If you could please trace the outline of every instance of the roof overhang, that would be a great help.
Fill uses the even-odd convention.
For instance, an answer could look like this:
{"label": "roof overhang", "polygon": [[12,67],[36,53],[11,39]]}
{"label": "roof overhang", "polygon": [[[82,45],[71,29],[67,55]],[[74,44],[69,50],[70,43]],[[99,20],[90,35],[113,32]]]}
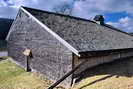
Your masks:
{"label": "roof overhang", "polygon": [[92,57],[97,56],[105,56],[110,54],[119,53],[125,52],[129,52],[133,51],[133,48],[127,48],[123,49],[116,49],[104,50],[90,51],[79,52],[80,56],[80,58]]}

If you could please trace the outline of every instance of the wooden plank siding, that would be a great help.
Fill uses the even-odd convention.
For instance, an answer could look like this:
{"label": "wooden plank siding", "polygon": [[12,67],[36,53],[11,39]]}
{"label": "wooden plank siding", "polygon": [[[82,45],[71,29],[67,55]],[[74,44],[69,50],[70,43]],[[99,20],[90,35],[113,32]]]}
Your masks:
{"label": "wooden plank siding", "polygon": [[[76,72],[73,73],[76,75],[77,75],[89,68],[96,66],[100,64],[112,62],[112,61],[120,59],[127,57],[129,57],[133,56],[133,50],[128,51],[129,50],[124,51],[111,53],[106,54],[105,56],[103,51],[103,55],[96,56],[98,55],[98,54],[94,56],[93,54],[93,56],[79,57],[75,55],[74,58],[74,66],[76,66],[83,62],[85,59],[86,61],[86,63],[79,68]],[[102,55],[102,52],[101,53]]]}
{"label": "wooden plank siding", "polygon": [[[72,69],[72,53],[68,48],[63,45],[55,38],[54,37],[31,18],[26,15],[21,9],[19,12],[19,14],[14,23],[14,24],[10,30],[11,30],[10,35],[8,39],[8,48],[9,56],[13,57],[13,59],[23,67],[26,68],[26,59],[24,55],[23,56],[23,52],[26,48],[31,49],[33,56],[33,57],[31,60],[30,65],[33,71],[34,70],[35,70],[43,74],[49,78],[50,80],[55,81],[57,80],[68,72]],[[72,80],[71,76],[67,78],[62,84],[66,86],[70,86]]]}

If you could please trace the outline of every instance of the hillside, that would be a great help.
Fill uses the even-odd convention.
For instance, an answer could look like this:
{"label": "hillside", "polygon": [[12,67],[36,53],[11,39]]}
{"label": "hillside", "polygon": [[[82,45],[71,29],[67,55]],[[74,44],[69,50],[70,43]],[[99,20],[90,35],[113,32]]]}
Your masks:
{"label": "hillside", "polygon": [[0,40],[4,40],[6,37],[9,31],[11,25],[13,21],[12,19],[2,18],[0,18]]}
{"label": "hillside", "polygon": [[0,51],[6,51],[7,49],[7,42],[4,40],[0,40]]}

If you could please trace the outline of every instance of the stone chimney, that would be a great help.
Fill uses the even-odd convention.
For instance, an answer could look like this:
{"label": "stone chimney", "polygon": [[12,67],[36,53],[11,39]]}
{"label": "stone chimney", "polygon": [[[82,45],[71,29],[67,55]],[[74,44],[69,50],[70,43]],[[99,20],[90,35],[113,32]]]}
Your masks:
{"label": "stone chimney", "polygon": [[101,25],[104,25],[104,19],[103,15],[96,15],[93,20],[97,23]]}

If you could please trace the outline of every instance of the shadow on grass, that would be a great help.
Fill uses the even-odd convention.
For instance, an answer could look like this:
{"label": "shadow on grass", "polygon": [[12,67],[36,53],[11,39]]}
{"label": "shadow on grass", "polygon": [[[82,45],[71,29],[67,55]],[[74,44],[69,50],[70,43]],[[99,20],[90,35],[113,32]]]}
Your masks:
{"label": "shadow on grass", "polygon": [[89,77],[101,75],[109,75],[107,76],[97,80],[92,81],[92,82],[81,87],[78,89],[83,89],[83,88],[96,83],[107,79],[108,78],[115,76],[116,76],[116,78],[120,77],[121,76],[132,77],[133,75],[133,57],[129,57],[127,58],[121,59],[114,61],[110,63],[102,64],[98,66],[91,68],[88,69],[81,73],[82,74],[77,75],[79,78],[75,81],[77,82],[81,81],[81,80],[86,78]]}
{"label": "shadow on grass", "polygon": [[96,83],[97,82],[104,80],[113,76],[114,75],[110,75],[105,77],[104,77],[94,81],[90,83],[79,88],[79,89],[83,89],[83,88]]}

